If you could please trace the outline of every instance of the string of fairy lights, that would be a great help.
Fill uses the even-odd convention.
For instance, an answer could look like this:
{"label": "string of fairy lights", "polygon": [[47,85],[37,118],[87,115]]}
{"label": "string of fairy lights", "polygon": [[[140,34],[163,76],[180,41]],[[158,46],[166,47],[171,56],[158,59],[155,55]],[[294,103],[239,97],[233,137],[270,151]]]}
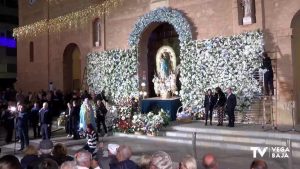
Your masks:
{"label": "string of fairy lights", "polygon": [[[82,10],[77,11],[69,13],[65,15],[50,19],[44,19],[31,24],[22,26],[14,29],[13,32],[13,36],[18,39],[22,39],[26,38],[35,37],[49,30],[50,33],[59,32],[64,31],[68,29],[77,28],[81,25],[83,25],[88,22],[90,18],[94,18],[106,14],[110,13],[113,9],[121,4],[124,0],[107,0],[102,3],[98,4],[98,3],[90,6]],[[49,0],[49,3],[57,3],[63,1],[61,0]]]}

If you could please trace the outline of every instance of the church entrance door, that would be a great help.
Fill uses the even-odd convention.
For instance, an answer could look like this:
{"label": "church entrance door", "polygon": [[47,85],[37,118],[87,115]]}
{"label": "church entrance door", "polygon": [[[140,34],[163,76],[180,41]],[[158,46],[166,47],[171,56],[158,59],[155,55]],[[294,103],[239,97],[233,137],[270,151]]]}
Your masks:
{"label": "church entrance door", "polygon": [[[148,86],[148,97],[156,97],[156,95],[154,89],[154,84],[152,81],[154,77],[154,75],[158,73],[156,70],[157,70],[156,57],[158,50],[163,46],[169,46],[174,50],[176,57],[176,65],[180,64],[179,54],[180,56],[180,47],[179,42],[178,35],[174,28],[171,24],[167,23],[163,23],[158,25],[156,24],[156,28],[151,27],[153,31],[149,32],[147,38],[145,37],[146,35],[141,39],[148,42],[149,43],[144,43],[144,51],[142,48],[142,55],[140,52],[140,57],[144,57],[143,62],[139,62],[141,63],[148,64],[144,66],[140,64],[140,66],[148,69],[142,71],[144,76],[146,77]],[[179,76],[177,76],[177,86],[178,92],[180,89]],[[149,27],[153,26],[154,25],[150,25]]]}
{"label": "church entrance door", "polygon": [[63,85],[64,91],[66,91],[77,90],[81,88],[81,63],[80,56],[81,54],[79,48],[76,44],[72,43],[68,45],[67,46],[64,51],[63,60]]}

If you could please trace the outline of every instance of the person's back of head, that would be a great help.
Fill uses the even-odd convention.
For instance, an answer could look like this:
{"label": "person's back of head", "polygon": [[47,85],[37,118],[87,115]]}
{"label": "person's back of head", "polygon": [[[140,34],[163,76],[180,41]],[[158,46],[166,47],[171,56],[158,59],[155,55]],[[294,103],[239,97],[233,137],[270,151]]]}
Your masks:
{"label": "person's back of head", "polygon": [[24,154],[27,155],[38,155],[38,150],[35,146],[31,145],[30,145],[25,149]]}
{"label": "person's back of head", "polygon": [[250,169],[268,169],[268,167],[265,161],[263,160],[255,159],[251,164]]}
{"label": "person's back of head", "polygon": [[156,152],[152,155],[150,163],[150,169],[172,169],[173,165],[172,161],[170,157],[167,153],[162,151],[157,151],[159,152]]}
{"label": "person's back of head", "polygon": [[19,161],[15,156],[11,155],[6,155],[0,158],[0,169],[21,169],[21,165]]}
{"label": "person's back of head", "polygon": [[63,163],[62,164],[60,168],[61,169],[77,169],[76,162],[74,161],[67,161]]}
{"label": "person's back of head", "polygon": [[149,169],[150,167],[151,156],[147,155],[142,155],[139,161],[139,165],[140,169]]}
{"label": "person's back of head", "polygon": [[38,169],[59,169],[59,167],[57,163],[53,160],[48,158],[45,158],[45,160],[44,158],[38,166]]}
{"label": "person's back of head", "polygon": [[214,155],[209,153],[205,155],[204,155],[202,160],[202,164],[205,169],[218,169],[218,163]]}
{"label": "person's back of head", "polygon": [[129,160],[131,158],[132,152],[131,148],[129,146],[125,145],[122,145],[118,148],[116,157],[120,163],[122,161]]}
{"label": "person's back of head", "polygon": [[193,157],[189,155],[188,155],[184,157],[180,163],[180,169],[197,169],[197,163],[194,157]]}
{"label": "person's back of head", "polygon": [[60,143],[56,144],[53,148],[52,153],[54,157],[65,157],[67,154],[67,149],[63,144]]}
{"label": "person's back of head", "polygon": [[82,151],[78,152],[75,156],[76,162],[78,166],[86,167],[89,168],[91,164],[92,157],[91,153],[90,153],[87,151]]}

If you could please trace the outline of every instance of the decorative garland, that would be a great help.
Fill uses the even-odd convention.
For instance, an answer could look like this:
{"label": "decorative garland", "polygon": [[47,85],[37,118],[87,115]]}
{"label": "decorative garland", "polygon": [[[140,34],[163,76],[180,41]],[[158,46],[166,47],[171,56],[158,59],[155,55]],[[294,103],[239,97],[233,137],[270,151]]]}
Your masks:
{"label": "decorative garland", "polygon": [[137,63],[137,52],[135,47],[127,50],[121,50],[119,49],[107,51],[99,53],[92,53],[88,55],[87,60],[87,83],[90,89],[96,93],[100,93],[103,89],[104,90],[110,101],[116,104],[121,103],[125,99],[139,96],[138,95],[138,86]]}
{"label": "decorative garland", "polygon": [[[80,25],[86,24],[89,19],[97,17],[107,13],[111,12],[112,9],[119,5],[124,1],[122,0],[107,0],[100,4],[96,4],[88,7],[84,9],[61,16],[51,19],[50,18],[48,22],[46,19],[27,25],[16,28],[13,31],[13,36],[18,39],[26,38],[31,37],[35,37],[49,30],[51,33],[56,32],[65,31],[66,29],[70,29],[78,27]],[[55,0],[52,0],[48,3],[55,3]]]}
{"label": "decorative garland", "polygon": [[258,81],[254,77],[255,72],[258,70],[262,62],[261,58],[263,50],[263,34],[259,30],[254,32],[249,32],[238,35],[227,37],[218,37],[202,41],[192,41],[185,43],[185,44],[181,51],[181,76],[180,80],[182,84],[180,94],[182,102],[184,107],[201,108],[203,105],[204,94],[208,88],[213,89],[219,86],[224,90],[228,87],[232,87],[237,95],[238,97],[238,110],[243,111],[250,106],[252,100],[257,94],[261,93],[261,87]]}
{"label": "decorative garland", "polygon": [[179,35],[179,39],[181,43],[186,42],[192,40],[192,35],[190,26],[188,22],[181,12],[171,8],[163,7],[164,8],[159,8],[148,13],[139,18],[135,25],[133,30],[130,35],[129,40],[129,45],[132,46],[137,46],[139,43],[139,41],[143,32],[147,26],[148,26],[152,23],[158,22],[159,23],[166,22],[172,25],[178,34]]}

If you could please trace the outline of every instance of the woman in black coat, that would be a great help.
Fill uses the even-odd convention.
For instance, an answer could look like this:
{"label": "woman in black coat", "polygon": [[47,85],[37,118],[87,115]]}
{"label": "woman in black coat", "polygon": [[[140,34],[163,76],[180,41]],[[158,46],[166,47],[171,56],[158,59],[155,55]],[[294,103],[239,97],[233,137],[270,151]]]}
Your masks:
{"label": "woman in black coat", "polygon": [[226,97],[224,93],[223,92],[220,87],[218,87],[214,90],[216,91],[216,96],[217,100],[215,106],[216,110],[217,108],[218,120],[218,125],[216,126],[223,126],[224,110],[224,109],[226,102]]}
{"label": "woman in black coat", "polygon": [[213,110],[215,103],[215,98],[213,94],[212,93],[211,89],[208,89],[207,94],[206,92],[204,101],[205,115],[205,125],[207,125],[208,116],[210,120],[210,125],[212,125],[212,118]]}

